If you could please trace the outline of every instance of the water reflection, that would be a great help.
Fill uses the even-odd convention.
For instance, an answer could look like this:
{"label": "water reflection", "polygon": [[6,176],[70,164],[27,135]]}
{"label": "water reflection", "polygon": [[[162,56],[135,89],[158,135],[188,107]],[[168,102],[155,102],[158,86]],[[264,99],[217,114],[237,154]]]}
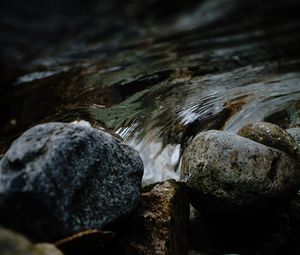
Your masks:
{"label": "water reflection", "polygon": [[[107,6],[95,5],[90,1],[88,7],[93,13],[84,26],[77,20],[74,25],[78,33],[51,45],[45,44],[45,49],[35,41],[29,45],[30,58],[21,51],[22,61],[12,69],[5,65],[5,71],[9,76],[6,81],[19,86],[12,86],[0,96],[0,153],[5,151],[14,138],[31,126],[45,121],[62,121],[69,122],[82,119],[88,121],[95,127],[102,127],[119,135],[141,153],[145,166],[144,184],[169,178],[178,179],[180,168],[180,156],[192,138],[200,132],[211,129],[219,129],[235,132],[244,125],[253,121],[266,120],[280,125],[285,128],[299,126],[300,92],[300,35],[299,4],[296,0],[280,1],[268,1],[209,0],[195,1],[185,8],[172,8],[172,16],[155,18],[148,16],[144,19],[122,13],[121,9],[113,12],[113,4],[107,1]],[[22,51],[34,35],[22,35]],[[113,13],[106,19],[99,19],[98,10],[106,17],[107,13]],[[12,22],[11,27],[20,25]],[[9,48],[19,47],[21,45],[14,45]],[[52,32],[46,31],[49,37]],[[67,16],[61,20],[71,18]],[[154,0],[153,5],[159,2]]]}
{"label": "water reflection", "polygon": [[[180,170],[177,169],[182,151],[190,140],[199,132],[211,129],[221,129],[236,133],[242,127],[251,122],[264,120],[274,113],[286,110],[290,118],[290,126],[298,126],[299,114],[300,86],[300,73],[290,73],[268,77],[264,76],[259,76],[257,72],[263,69],[248,67],[249,76],[261,81],[255,81],[247,79],[235,83],[231,81],[239,74],[245,74],[245,68],[220,75],[207,75],[200,78],[193,78],[188,82],[177,84],[168,89],[162,88],[163,84],[155,91],[150,91],[138,100],[142,105],[133,115],[127,118],[125,122],[116,128],[116,132],[141,153],[145,166],[145,183],[172,178],[178,179]],[[279,119],[277,123],[281,124]]]}

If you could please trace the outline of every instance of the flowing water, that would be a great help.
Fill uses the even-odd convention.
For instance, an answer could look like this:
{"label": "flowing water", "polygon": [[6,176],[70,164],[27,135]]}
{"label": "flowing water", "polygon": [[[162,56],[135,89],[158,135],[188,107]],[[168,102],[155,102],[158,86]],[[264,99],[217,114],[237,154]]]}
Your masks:
{"label": "flowing water", "polygon": [[[226,79],[222,78],[222,84],[220,87],[218,75],[209,75],[199,78],[193,78],[187,83],[176,84],[176,91],[167,91],[157,98],[151,93],[146,96],[155,100],[157,105],[145,105],[127,119],[125,123],[116,128],[116,132],[122,136],[127,142],[140,151],[146,169],[144,177],[145,183],[170,178],[179,178],[179,172],[178,165],[182,151],[191,138],[199,132],[210,129],[221,129],[235,133],[246,124],[267,119],[272,114],[286,110],[291,126],[296,126],[298,119],[297,111],[299,107],[300,91],[299,83],[300,79],[300,73],[290,73],[283,75],[271,77],[262,81],[258,81],[248,84],[240,84],[240,86],[232,86],[231,82],[234,78],[234,74],[245,71],[236,69],[233,73],[228,73]],[[257,71],[262,69],[258,67],[250,71]],[[231,111],[230,107],[235,108]]]}
{"label": "flowing water", "polygon": [[120,21],[108,21],[112,24],[118,23],[116,33],[104,33],[105,28],[91,27],[67,42],[56,44],[36,54],[24,63],[16,72],[12,86],[1,98],[1,144],[3,152],[14,138],[30,126],[47,121],[64,121],[85,120],[91,122],[93,126],[102,127],[116,133],[139,151],[145,165],[144,184],[172,178],[178,179],[180,175],[180,158],[185,148],[197,133],[211,129],[220,129],[235,133],[247,123],[264,120],[278,124],[284,128],[300,126],[300,33],[300,22],[297,9],[300,5],[295,1],[267,1],[258,5],[256,1],[246,1],[242,4],[232,0],[199,1],[198,3],[166,20],[147,21],[143,23],[133,22],[127,27]]}

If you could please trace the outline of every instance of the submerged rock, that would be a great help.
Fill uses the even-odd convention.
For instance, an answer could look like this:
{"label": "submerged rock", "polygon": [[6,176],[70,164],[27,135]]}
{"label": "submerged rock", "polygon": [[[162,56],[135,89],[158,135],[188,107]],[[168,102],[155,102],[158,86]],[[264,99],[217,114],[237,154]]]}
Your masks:
{"label": "submerged rock", "polygon": [[186,232],[187,227],[189,206],[186,191],[183,187],[173,180],[169,180],[167,181],[148,186],[147,186],[141,196],[141,200],[139,206],[128,222],[129,225],[128,230],[122,238],[121,237],[117,248],[115,248],[113,254],[140,255],[186,255],[188,251]]}
{"label": "submerged rock", "polygon": [[296,157],[299,153],[299,147],[291,135],[286,131],[280,127],[274,124],[265,122],[258,122],[256,123],[252,123],[247,125],[241,129],[238,133],[238,135],[242,136],[249,139],[265,145],[280,150],[289,154]]}
{"label": "submerged rock", "polygon": [[80,125],[57,123],[49,123],[36,126],[25,132],[21,137],[17,139],[6,153],[0,163],[0,221],[4,224],[21,232],[37,240],[49,240],[54,241],[88,229],[99,229],[116,220],[132,212],[139,200],[142,175],[143,171],[143,163],[137,152],[128,146],[103,131]]}
{"label": "submerged rock", "polygon": [[34,245],[31,243],[24,237],[9,230],[0,227],[0,254],[3,255],[62,255],[62,253],[54,246],[50,244],[46,244],[46,243]]}
{"label": "submerged rock", "polygon": [[243,212],[248,214],[253,212],[258,213],[272,209],[279,206],[297,192],[300,185],[300,174],[295,158],[283,152],[273,148],[268,147],[237,135],[220,131],[208,131],[200,134],[195,138],[185,151],[183,155],[181,178],[186,181],[190,190],[191,202],[193,206],[200,210],[223,215],[227,213]]}

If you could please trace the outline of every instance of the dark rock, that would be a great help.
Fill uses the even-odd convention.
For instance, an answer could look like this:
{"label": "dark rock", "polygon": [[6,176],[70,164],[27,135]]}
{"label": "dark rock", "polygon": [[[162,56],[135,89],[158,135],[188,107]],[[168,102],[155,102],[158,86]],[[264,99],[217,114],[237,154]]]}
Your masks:
{"label": "dark rock", "polygon": [[265,122],[272,123],[277,125],[285,129],[289,127],[292,121],[291,118],[289,111],[287,109],[283,109],[275,112],[270,115],[265,117],[263,120]]}
{"label": "dark rock", "polygon": [[137,152],[112,136],[102,131],[81,125],[57,123],[50,123],[36,126],[25,132],[21,137],[17,139],[6,153],[0,163],[0,219],[2,223],[23,233],[37,240],[49,240],[54,241],[88,229],[99,229],[116,220],[131,213],[137,204],[140,196],[140,189],[143,170],[143,164]]}
{"label": "dark rock", "polygon": [[172,180],[169,180],[164,182],[148,186],[143,192],[141,196],[141,200],[139,206],[129,222],[126,234],[121,238],[118,244],[118,249],[114,249],[113,254],[140,255],[185,255],[188,253],[188,249],[186,235],[186,231],[188,220],[188,214],[189,208],[186,191],[184,187]]}
{"label": "dark rock", "polygon": [[297,167],[297,162],[295,158],[283,152],[273,148],[268,147],[237,135],[220,131],[208,131],[200,134],[194,139],[183,154],[182,165],[181,178],[186,181],[190,191],[191,203],[195,208],[213,213],[225,215],[235,212],[252,213],[261,213],[278,207],[296,193],[299,187],[300,181],[300,173]]}
{"label": "dark rock", "polygon": [[300,146],[300,128],[298,127],[299,128],[295,127],[297,128],[290,128],[285,130],[293,137],[296,142],[297,142],[298,146]]}
{"label": "dark rock", "polygon": [[65,255],[80,255],[90,253],[98,253],[101,251],[98,251],[99,247],[104,245],[109,242],[115,237],[114,233],[110,231],[92,230],[85,230],[87,231],[80,232],[74,235],[58,241],[55,244],[60,250],[64,252]]}
{"label": "dark rock", "polygon": [[3,255],[62,255],[62,253],[54,246],[50,244],[44,244],[46,243],[34,245],[31,243],[24,237],[9,230],[0,227],[0,254]]}
{"label": "dark rock", "polygon": [[290,134],[280,127],[274,124],[265,122],[258,122],[256,123],[252,123],[247,125],[241,129],[238,133],[238,135],[242,136],[249,139],[265,145],[280,150],[289,154],[296,157],[299,153],[299,149],[298,145]]}

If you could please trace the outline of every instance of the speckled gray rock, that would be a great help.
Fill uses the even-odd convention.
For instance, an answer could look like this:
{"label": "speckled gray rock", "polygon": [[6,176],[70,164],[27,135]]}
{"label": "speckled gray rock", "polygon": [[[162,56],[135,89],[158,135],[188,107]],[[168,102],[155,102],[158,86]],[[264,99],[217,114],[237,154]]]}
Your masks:
{"label": "speckled gray rock", "polygon": [[183,154],[181,178],[186,181],[191,192],[191,202],[193,206],[199,209],[222,214],[237,212],[258,212],[274,208],[289,199],[291,195],[295,194],[300,185],[300,172],[295,158],[281,151],[266,146],[236,135],[220,131],[207,131],[198,135],[187,148]]}
{"label": "speckled gray rock", "polygon": [[277,125],[271,123],[265,122],[255,122],[257,123],[252,123],[245,126],[238,132],[238,136],[239,135],[267,146],[272,147],[285,152],[293,156],[299,156],[299,147],[291,135],[283,129]]}
{"label": "speckled gray rock", "polygon": [[3,255],[63,255],[54,245],[48,244],[45,243],[41,244],[34,245],[27,240],[27,239],[22,236],[11,231],[0,227],[0,254]]}
{"label": "speckled gray rock", "polygon": [[87,229],[98,229],[132,212],[138,202],[140,195],[141,182],[143,171],[143,162],[136,151],[105,132],[89,127],[71,124],[55,123],[49,123],[34,127],[24,133],[21,137],[17,139],[6,153],[0,163],[0,222],[37,240],[56,240]]}
{"label": "speckled gray rock", "polygon": [[285,130],[293,137],[296,142],[297,142],[298,146],[300,146],[300,128],[298,127],[294,128],[290,128]]}

